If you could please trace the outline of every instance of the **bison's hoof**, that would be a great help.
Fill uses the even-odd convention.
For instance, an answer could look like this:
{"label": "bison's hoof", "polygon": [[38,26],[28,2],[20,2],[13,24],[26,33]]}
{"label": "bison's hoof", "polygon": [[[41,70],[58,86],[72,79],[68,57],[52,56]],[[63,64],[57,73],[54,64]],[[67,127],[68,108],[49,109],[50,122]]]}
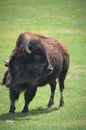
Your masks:
{"label": "bison's hoof", "polygon": [[16,112],[14,111],[9,111],[9,114],[14,114]]}
{"label": "bison's hoof", "polygon": [[27,112],[23,112],[22,110],[22,114],[27,115],[29,113]]}
{"label": "bison's hoof", "polygon": [[28,114],[28,110],[22,110],[23,115],[24,114]]}
{"label": "bison's hoof", "polygon": [[11,104],[9,112],[10,114],[14,114],[16,109],[14,105],[13,107]]}
{"label": "bison's hoof", "polygon": [[64,102],[60,102],[59,107],[64,107]]}
{"label": "bison's hoof", "polygon": [[53,104],[54,106],[54,103],[50,103],[47,105],[47,109],[51,108],[52,106]]}
{"label": "bison's hoof", "polygon": [[23,111],[22,109],[22,113],[26,113],[24,114],[28,113],[28,106],[24,106]]}

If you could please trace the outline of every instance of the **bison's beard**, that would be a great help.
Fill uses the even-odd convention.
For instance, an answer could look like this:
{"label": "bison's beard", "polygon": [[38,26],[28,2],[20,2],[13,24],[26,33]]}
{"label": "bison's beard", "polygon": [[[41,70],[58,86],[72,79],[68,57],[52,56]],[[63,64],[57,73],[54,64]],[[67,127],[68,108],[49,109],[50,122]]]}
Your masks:
{"label": "bison's beard", "polygon": [[49,72],[47,71],[52,70],[53,67],[51,65],[48,59],[47,60],[47,56],[42,54],[34,54],[37,52],[35,52],[29,55],[25,53],[24,57],[23,55],[17,58],[17,57],[14,58],[12,57],[9,63],[9,69],[11,77],[11,83],[10,87],[18,88],[18,85],[20,88],[20,85],[22,90],[22,84],[24,87],[24,84],[28,84],[30,86],[39,86],[45,79],[48,76]]}
{"label": "bison's beard", "polygon": [[27,84],[29,85],[27,86],[39,86],[44,80],[47,76],[46,71],[41,69],[32,71],[33,70],[27,70],[27,68],[25,72],[25,70],[23,70],[16,75],[13,80],[11,84],[11,87],[17,88],[17,90],[19,86],[19,89],[22,89],[22,85]]}
{"label": "bison's beard", "polygon": [[16,59],[11,63],[13,64],[9,66],[9,71],[11,78],[11,82],[10,87],[16,88],[20,87],[18,88],[22,89],[22,84],[24,87],[24,84],[29,84],[26,86],[30,85],[28,86],[40,86],[41,83],[42,85],[42,83],[51,73],[48,71],[53,69],[50,67],[52,67],[49,63],[39,60],[36,61],[32,59],[26,60],[25,59],[21,57],[21,58]]}

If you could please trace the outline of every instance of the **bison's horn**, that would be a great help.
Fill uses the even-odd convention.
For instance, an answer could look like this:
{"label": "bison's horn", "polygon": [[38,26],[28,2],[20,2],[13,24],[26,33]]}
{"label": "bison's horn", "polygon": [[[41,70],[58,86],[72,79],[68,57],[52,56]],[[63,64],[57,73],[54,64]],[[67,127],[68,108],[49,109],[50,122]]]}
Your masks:
{"label": "bison's horn", "polygon": [[2,60],[5,64],[6,67],[8,67],[8,62],[6,62],[6,61],[2,59]]}
{"label": "bison's horn", "polygon": [[25,51],[29,54],[31,54],[31,50],[29,48],[27,43],[25,46]]}

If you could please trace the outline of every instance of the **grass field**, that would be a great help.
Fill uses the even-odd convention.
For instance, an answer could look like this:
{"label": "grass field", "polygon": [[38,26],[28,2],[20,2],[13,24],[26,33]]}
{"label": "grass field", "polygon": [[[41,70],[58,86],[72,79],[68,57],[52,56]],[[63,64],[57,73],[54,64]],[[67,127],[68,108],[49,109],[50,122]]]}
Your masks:
{"label": "grass field", "polygon": [[38,88],[37,94],[33,101],[31,102],[30,107],[30,113],[26,116],[20,113],[23,107],[24,103],[23,95],[22,93],[16,105],[17,107],[16,113],[13,115],[8,114],[10,102],[9,99],[9,93],[8,89],[4,86],[0,87],[0,130],[56,130],[86,130],[86,1],[84,0],[0,0],[0,79],[2,79],[4,73],[6,68],[5,68],[1,59],[4,59],[8,61],[11,52],[15,45],[18,35],[22,32],[29,31],[41,34],[63,40],[66,44],[69,50],[70,54],[70,68],[66,80],[64,93],[65,105],[63,108],[58,109],[59,103],[59,88],[57,84],[57,89],[55,95],[55,103],[51,109],[47,110],[46,107],[50,94],[50,89],[48,85],[42,88]]}

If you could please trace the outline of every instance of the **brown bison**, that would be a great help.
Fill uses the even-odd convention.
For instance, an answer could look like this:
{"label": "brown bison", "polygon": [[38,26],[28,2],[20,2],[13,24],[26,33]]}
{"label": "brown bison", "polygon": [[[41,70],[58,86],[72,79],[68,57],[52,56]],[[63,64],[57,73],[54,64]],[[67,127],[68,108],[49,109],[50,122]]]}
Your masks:
{"label": "brown bison", "polygon": [[20,34],[17,40],[15,49],[13,51],[8,64],[8,69],[4,76],[2,84],[4,84],[7,86],[9,86],[10,96],[11,103],[9,112],[12,113],[16,112],[15,111],[15,102],[18,98],[21,91],[24,91],[25,103],[24,107],[22,111],[23,113],[27,113],[28,111],[28,105],[32,100],[36,93],[38,85],[39,86],[43,86],[47,84],[50,84],[51,89],[51,93],[48,105],[47,104],[48,108],[52,106],[54,103],[54,95],[56,87],[56,79],[58,78],[60,90],[60,102],[59,106],[63,106],[64,105],[63,92],[64,86],[64,82],[69,66],[69,54],[67,49],[63,42],[52,38],[43,36],[29,32],[25,32],[25,33]]}

